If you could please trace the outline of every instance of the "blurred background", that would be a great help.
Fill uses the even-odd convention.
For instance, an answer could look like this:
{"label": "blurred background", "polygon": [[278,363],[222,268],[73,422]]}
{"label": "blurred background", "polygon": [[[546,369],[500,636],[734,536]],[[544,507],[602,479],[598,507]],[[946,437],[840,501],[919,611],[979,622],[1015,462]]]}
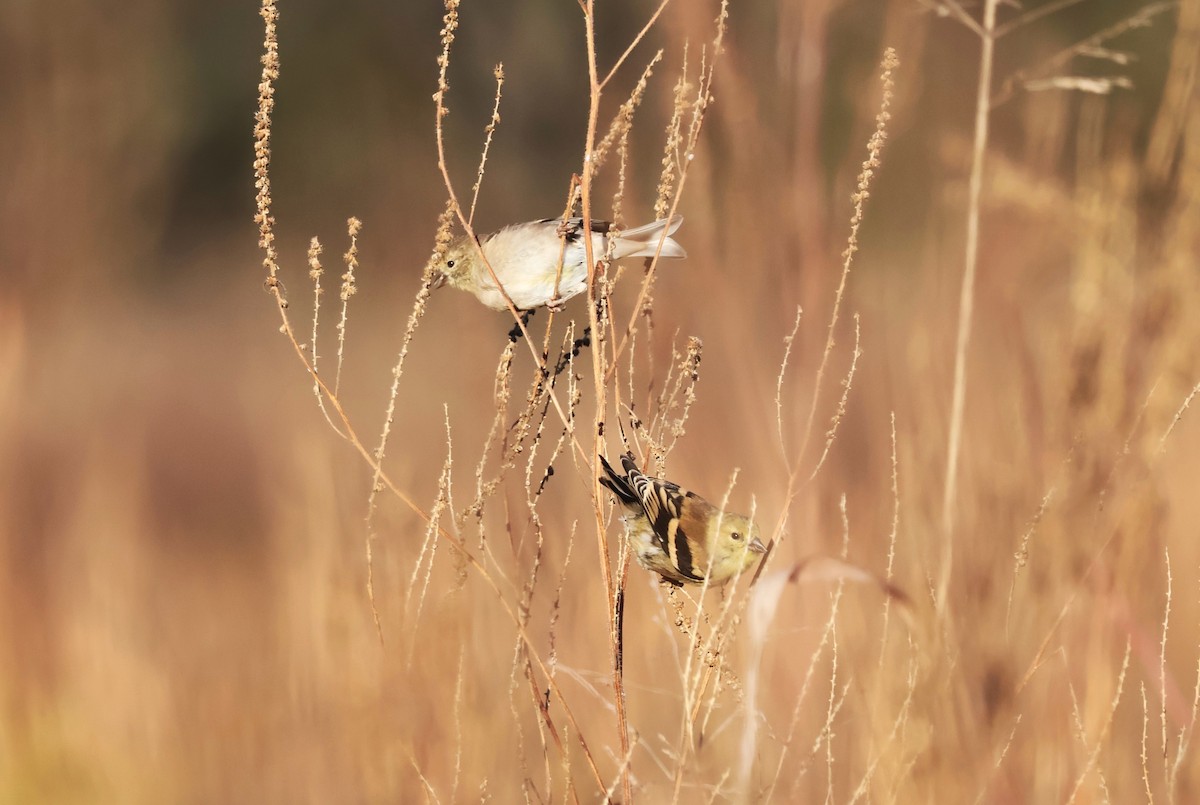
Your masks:
{"label": "blurred background", "polygon": [[[885,46],[897,48],[896,97],[815,422],[818,443],[834,411],[860,316],[862,356],[830,460],[793,506],[779,560],[842,550],[841,495],[846,495],[851,561],[884,574],[893,519],[891,417],[895,415],[900,499],[893,571],[925,631],[913,644],[871,591],[846,589],[836,623],[837,665],[818,651],[830,609],[829,588],[787,592],[762,661],[762,744],[747,789],[721,787],[737,755],[736,729],[718,730],[690,762],[683,798],[850,798],[865,775],[870,801],[998,801],[1197,796],[1200,770],[1191,737],[1200,622],[1200,428],[1193,411],[1174,418],[1200,376],[1196,262],[1200,192],[1200,3],[1081,2],[1016,28],[998,42],[949,609],[935,618],[930,597],[944,551],[941,512],[980,42],[944,8],[908,0],[733,3],[711,109],[680,205],[689,260],[660,267],[649,352],[664,371],[675,333],[704,341],[698,400],[668,467],[673,478],[715,498],[740,467],[734,502],[778,520],[786,486],[773,405],[784,338],[804,308],[784,392],[785,427],[794,439],[808,416],[860,168],[879,102],[878,64]],[[512,690],[515,631],[490,592],[440,548],[422,617],[408,617],[424,523],[391,501],[379,511],[374,580],[386,642],[379,644],[365,592],[368,467],[325,423],[264,285],[255,224],[251,137],[264,33],[254,3],[16,3],[0,14],[0,800],[4,802],[353,802],[564,797],[571,778],[586,802],[597,796],[568,729],[568,765],[545,741],[526,692]],[[283,277],[300,331],[309,326],[306,248],[318,235],[333,288],[350,216],[361,218],[359,292],[352,303],[341,395],[369,445],[381,426],[396,355],[444,200],[433,131],[441,3],[283,2],[271,176]],[[449,75],[448,160],[461,197],[473,183],[499,62],[507,77],[476,220],[479,231],[561,213],[571,173],[579,172],[588,105],[583,22],[575,2],[465,2]],[[456,291],[433,295],[405,367],[387,465],[392,478],[427,509],[434,502],[450,424],[464,504],[489,425],[495,365],[512,321]],[[606,618],[582,465],[547,492],[545,570],[535,620],[604,774],[620,767],[609,703]],[[651,217],[666,125],[686,43],[692,73],[713,34],[716,2],[672,3],[605,95],[602,123],[611,118],[658,47],[665,51],[633,127],[624,217],[632,224]],[[679,692],[655,670],[687,653],[648,574],[633,567],[626,612],[630,721],[643,742],[631,760],[645,801],[670,798],[659,737],[679,729]],[[649,0],[597,0],[599,63],[615,60],[658,4]],[[1063,77],[1116,80],[1106,95],[1053,87]],[[322,354],[333,356],[336,294],[326,294]],[[830,703],[840,696],[839,724],[814,762]],[[515,392],[520,401],[532,372],[528,352],[517,350]],[[527,572],[530,553],[521,533],[507,563]],[[524,505],[520,482],[492,505]],[[817,682],[797,700],[810,660]]]}

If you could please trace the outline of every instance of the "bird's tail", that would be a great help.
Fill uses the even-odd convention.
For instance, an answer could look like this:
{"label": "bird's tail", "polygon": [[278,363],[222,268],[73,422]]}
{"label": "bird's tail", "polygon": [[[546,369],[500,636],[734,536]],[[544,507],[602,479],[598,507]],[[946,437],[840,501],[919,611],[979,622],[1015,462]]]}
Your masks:
{"label": "bird's tail", "polygon": [[614,259],[630,257],[654,257],[657,252],[663,258],[686,258],[686,250],[670,237],[683,224],[683,216],[676,215],[669,219],[662,219],[646,225],[623,231],[618,234],[614,251]]}
{"label": "bird's tail", "polygon": [[600,483],[614,493],[621,502],[627,506],[635,506],[639,505],[639,499],[634,489],[630,484],[627,476],[618,474],[607,461],[604,456],[599,456],[606,477],[600,477]]}

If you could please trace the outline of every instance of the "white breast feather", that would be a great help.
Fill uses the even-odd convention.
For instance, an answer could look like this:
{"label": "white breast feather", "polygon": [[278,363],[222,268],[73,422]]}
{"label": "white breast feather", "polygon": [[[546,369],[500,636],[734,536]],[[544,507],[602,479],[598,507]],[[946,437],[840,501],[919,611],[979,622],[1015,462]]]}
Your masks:
{"label": "white breast feather", "polygon": [[[586,290],[586,254],[582,243],[568,244],[565,251],[561,279],[557,277],[557,265],[561,245],[556,224],[538,224],[514,225],[500,230],[482,245],[493,270],[515,305],[520,309],[530,309],[543,305],[553,297],[557,278],[560,299],[566,300]],[[507,305],[484,265],[480,263],[476,270],[479,290],[476,295],[484,304],[495,309],[502,309]],[[604,255],[605,239],[603,235],[593,234],[594,257]]]}

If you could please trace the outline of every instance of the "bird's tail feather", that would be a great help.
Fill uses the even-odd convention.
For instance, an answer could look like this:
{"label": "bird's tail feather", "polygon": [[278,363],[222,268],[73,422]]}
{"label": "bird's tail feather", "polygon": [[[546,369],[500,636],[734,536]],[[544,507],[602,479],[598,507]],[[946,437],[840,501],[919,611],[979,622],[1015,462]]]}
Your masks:
{"label": "bird's tail feather", "polygon": [[621,232],[617,237],[614,253],[615,260],[630,257],[654,257],[659,251],[661,241],[661,258],[686,258],[686,250],[670,237],[683,222],[683,216],[676,215],[669,219],[662,219],[652,223]]}
{"label": "bird's tail feather", "polygon": [[600,460],[607,477],[600,478],[600,483],[610,490],[626,505],[638,505],[639,498],[625,476],[619,475],[607,461],[604,456],[599,456]]}

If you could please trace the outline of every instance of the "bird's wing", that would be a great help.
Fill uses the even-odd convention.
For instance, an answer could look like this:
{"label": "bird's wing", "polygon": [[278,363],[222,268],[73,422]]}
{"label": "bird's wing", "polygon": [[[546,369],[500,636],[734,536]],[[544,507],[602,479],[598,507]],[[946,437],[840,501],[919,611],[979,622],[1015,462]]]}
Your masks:
{"label": "bird's wing", "polygon": [[[561,232],[566,238],[566,243],[576,243],[582,240],[583,226],[583,220],[580,216],[568,219],[564,222],[562,218],[548,218],[540,220],[534,223],[551,226],[558,231],[561,227]],[[612,222],[593,219],[591,223],[591,232],[601,234],[607,234],[613,226]]]}
{"label": "bird's wing", "polygon": [[637,493],[643,509],[650,522],[656,541],[682,575],[694,581],[702,581],[704,569],[708,563],[704,546],[710,505],[697,495],[671,482],[646,476],[627,466],[627,478]]}

